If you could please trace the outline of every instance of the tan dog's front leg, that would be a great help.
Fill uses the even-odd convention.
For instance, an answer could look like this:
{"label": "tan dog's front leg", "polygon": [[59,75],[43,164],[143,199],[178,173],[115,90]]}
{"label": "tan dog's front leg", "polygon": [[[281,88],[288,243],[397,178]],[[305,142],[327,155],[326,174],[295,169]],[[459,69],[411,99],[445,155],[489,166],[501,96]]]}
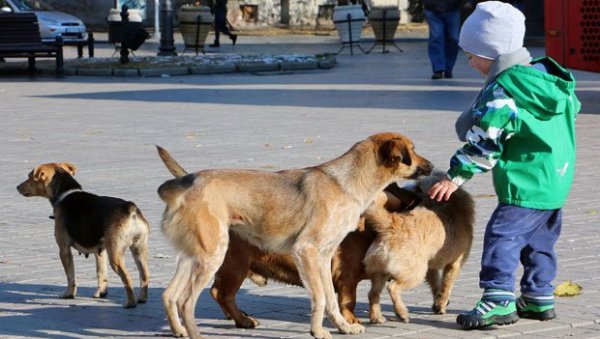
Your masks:
{"label": "tan dog's front leg", "polygon": [[369,314],[370,316],[370,322],[373,324],[384,324],[387,320],[381,311],[380,298],[381,293],[384,287],[385,287],[386,279],[385,275],[381,274],[374,274],[371,278],[371,288],[368,294],[370,310]]}
{"label": "tan dog's front leg", "polygon": [[332,337],[329,331],[324,328],[322,324],[325,310],[325,296],[318,266],[321,262],[318,254],[318,250],[313,244],[307,244],[297,243],[292,252],[293,257],[304,285],[308,292],[311,299],[311,335],[317,339],[331,339]]}
{"label": "tan dog's front leg", "polygon": [[105,298],[108,293],[107,271],[108,263],[106,250],[103,250],[99,253],[95,254],[97,279],[98,281],[97,289],[93,296],[95,298]]}
{"label": "tan dog's front leg", "polygon": [[326,305],[326,309],[329,319],[334,323],[341,333],[346,334],[356,334],[364,332],[365,328],[359,323],[354,323],[350,324],[343,316],[340,311],[335,292],[331,270],[331,262],[335,249],[330,252],[322,254],[322,264],[319,265],[320,271],[320,275],[322,280],[325,293]]}
{"label": "tan dog's front leg", "polygon": [[60,246],[59,244],[60,248],[59,253],[60,257],[65,273],[67,277],[67,283],[68,285],[66,290],[59,298],[70,299],[75,297],[77,290],[74,269],[74,265],[73,258],[71,250],[69,246]]}

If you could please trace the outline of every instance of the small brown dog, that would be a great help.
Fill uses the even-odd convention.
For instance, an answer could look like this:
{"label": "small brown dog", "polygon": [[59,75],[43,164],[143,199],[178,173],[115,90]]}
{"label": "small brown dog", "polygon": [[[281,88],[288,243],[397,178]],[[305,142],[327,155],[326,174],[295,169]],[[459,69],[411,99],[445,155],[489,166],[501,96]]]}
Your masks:
{"label": "small brown dog", "polygon": [[453,284],[470,252],[473,238],[473,227],[475,214],[473,198],[464,190],[459,188],[447,202],[440,203],[430,199],[426,193],[433,183],[437,182],[443,174],[437,173],[417,182],[417,189],[422,192],[422,203],[411,211],[399,213],[390,213],[384,206],[389,198],[384,194],[379,194],[372,205],[364,213],[367,224],[371,225],[378,234],[363,260],[367,273],[371,277],[372,285],[369,295],[371,323],[382,323],[387,320],[381,313],[379,296],[387,281],[391,278],[388,289],[393,302],[396,315],[404,322],[409,322],[408,311],[401,298],[401,290],[413,288],[422,283],[425,277],[430,286],[434,300],[432,311],[437,314],[445,313]]}
{"label": "small brown dog", "polygon": [[[205,170],[167,181],[159,187],[159,195],[167,205],[163,215],[162,230],[180,253],[178,269],[163,296],[168,320],[175,335],[189,334],[193,338],[200,338],[194,315],[195,305],[200,292],[221,266],[226,254],[229,242],[229,229],[235,231],[237,235],[264,251],[291,254],[301,279],[311,298],[311,334],[316,338],[331,338],[331,334],[321,325],[325,313],[341,332],[350,334],[364,332],[364,327],[359,324],[349,324],[340,312],[334,291],[331,262],[338,246],[348,233],[356,229],[360,215],[371,203],[374,196],[392,182],[429,173],[432,168],[431,163],[416,153],[412,141],[406,137],[395,133],[379,133],[357,143],[342,156],[317,166],[276,172],[249,170]],[[182,313],[184,329],[179,322],[177,311]],[[173,158],[162,155],[161,159],[167,164]],[[176,177],[180,172],[172,172]]]}
{"label": "small brown dog", "polygon": [[[94,297],[105,297],[107,293],[107,256],[112,268],[120,277],[125,287],[127,298],[125,307],[135,307],[137,303],[145,303],[148,296],[147,242],[150,231],[150,226],[134,203],[112,197],[99,196],[82,191],[80,184],[73,178],[77,167],[69,163],[46,163],[38,166],[28,174],[28,179],[17,186],[18,193],[26,197],[39,196],[48,198],[53,207],[55,223],[55,238],[59,248],[60,258],[67,276],[68,286],[61,298],[74,298],[76,294],[76,283],[71,246],[87,256],[94,253],[96,261],[98,284]],[[131,279],[125,267],[124,254],[128,247],[131,250],[140,275],[140,289],[139,298],[135,298]]]}

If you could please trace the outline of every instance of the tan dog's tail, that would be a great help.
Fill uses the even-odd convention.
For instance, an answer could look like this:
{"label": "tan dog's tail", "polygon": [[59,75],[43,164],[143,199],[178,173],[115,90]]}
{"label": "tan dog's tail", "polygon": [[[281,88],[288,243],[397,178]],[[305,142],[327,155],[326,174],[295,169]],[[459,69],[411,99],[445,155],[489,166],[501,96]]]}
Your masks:
{"label": "tan dog's tail", "polygon": [[193,184],[195,178],[195,174],[190,174],[180,165],[177,162],[167,151],[160,146],[156,145],[159,156],[171,174],[175,175],[175,179],[169,180],[162,184],[158,189],[158,193],[162,200],[166,202],[167,204],[175,206],[178,197]]}
{"label": "tan dog's tail", "polygon": [[169,172],[177,178],[183,177],[188,174],[188,173],[165,149],[157,145],[156,146],[159,156],[165,165]]}

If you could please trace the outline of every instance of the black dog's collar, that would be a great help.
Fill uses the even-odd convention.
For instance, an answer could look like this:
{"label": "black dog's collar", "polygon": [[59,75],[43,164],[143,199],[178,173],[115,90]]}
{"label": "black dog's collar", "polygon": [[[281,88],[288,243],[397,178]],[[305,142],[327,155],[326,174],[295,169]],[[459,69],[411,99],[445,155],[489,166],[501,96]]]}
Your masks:
{"label": "black dog's collar", "polygon": [[57,205],[65,198],[69,195],[76,192],[82,192],[82,190],[80,189],[71,189],[62,193],[56,200],[53,204],[53,208],[54,207]]}

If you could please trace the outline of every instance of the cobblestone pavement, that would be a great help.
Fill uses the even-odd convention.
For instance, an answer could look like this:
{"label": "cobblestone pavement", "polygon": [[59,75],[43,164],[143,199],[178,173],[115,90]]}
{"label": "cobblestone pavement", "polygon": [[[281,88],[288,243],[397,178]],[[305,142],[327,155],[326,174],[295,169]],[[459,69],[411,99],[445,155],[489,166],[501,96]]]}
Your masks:
{"label": "cobblestone pavement", "polygon": [[[13,76],[0,76],[0,212],[0,338],[90,338],[95,337],[140,338],[171,336],[159,298],[175,270],[176,255],[159,230],[163,206],[155,189],[170,176],[156,155],[155,144],[164,146],[189,170],[225,167],[273,170],[314,165],[342,154],[355,142],[375,132],[387,130],[402,132],[413,139],[418,151],[443,169],[458,143],[454,136],[453,122],[483,82],[460,55],[453,80],[431,81],[425,40],[406,37],[397,41],[404,53],[391,48],[384,54],[378,46],[368,55],[346,49],[337,56],[338,65],[330,70],[147,78],[71,77],[66,78]],[[557,247],[560,259],[556,283],[571,280],[583,286],[583,293],[577,297],[557,298],[558,319],[548,322],[522,320],[512,326],[464,332],[454,323],[457,313],[471,308],[480,296],[478,273],[484,224],[495,205],[490,175],[479,176],[465,186],[477,199],[476,233],[472,253],[456,283],[446,316],[430,314],[431,297],[425,285],[406,292],[404,299],[412,315],[410,324],[395,321],[389,297],[383,299],[383,311],[390,321],[383,325],[366,325],[366,333],[347,338],[485,338],[508,337],[547,338],[600,338],[600,237],[599,233],[600,203],[596,189],[600,179],[598,155],[600,151],[600,74],[575,71],[583,109],[577,120],[578,159],[573,190],[564,211],[564,230]],[[95,268],[93,258],[74,257],[79,289],[77,298],[68,301],[56,298],[67,285],[53,237],[50,203],[41,198],[23,198],[14,188],[36,164],[53,161],[70,161],[79,167],[77,178],[86,190],[97,194],[119,196],[136,202],[152,224],[149,261],[151,276],[150,301],[133,309],[123,309],[124,291],[116,274],[109,272],[109,296],[105,299],[93,299]],[[239,306],[262,323],[256,330],[235,329],[233,322],[226,319],[208,293],[202,293],[195,313],[202,333],[209,338],[309,338],[309,303],[305,289],[270,282],[265,288],[246,281],[238,295]],[[241,52],[313,53],[336,52],[341,46],[333,36],[242,37],[235,47],[224,44],[220,53]],[[368,322],[366,294],[370,283],[360,283],[356,312],[363,322]],[[158,43],[154,41],[138,53],[155,53]],[[328,321],[324,321],[336,338],[342,337]],[[126,264],[138,279],[130,256]],[[544,50],[532,47],[533,55],[541,55]],[[99,53],[111,53],[105,49],[99,43]]]}

